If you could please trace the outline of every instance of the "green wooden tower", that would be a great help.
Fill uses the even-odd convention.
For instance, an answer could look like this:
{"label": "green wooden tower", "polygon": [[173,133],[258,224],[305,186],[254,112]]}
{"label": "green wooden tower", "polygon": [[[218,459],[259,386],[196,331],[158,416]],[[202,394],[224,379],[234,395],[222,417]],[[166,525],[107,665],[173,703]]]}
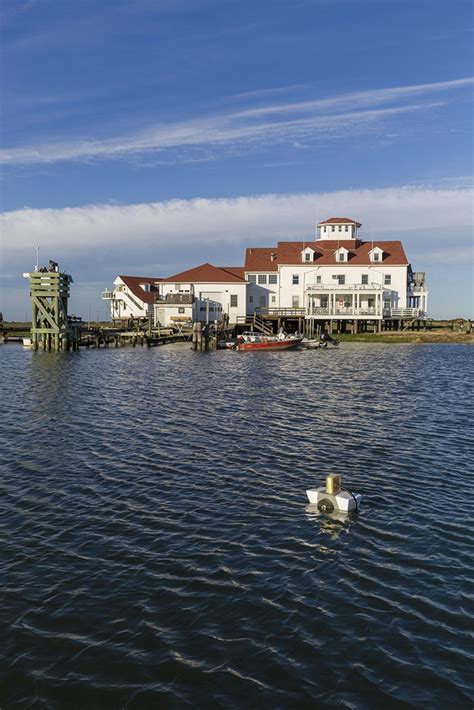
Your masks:
{"label": "green wooden tower", "polygon": [[60,272],[57,262],[49,261],[49,267],[38,268],[33,272],[24,273],[24,277],[29,279],[30,295],[32,304],[31,347],[36,350],[40,348],[47,350],[68,350],[70,346],[74,347],[76,338],[68,319],[68,301],[72,279],[70,275]]}

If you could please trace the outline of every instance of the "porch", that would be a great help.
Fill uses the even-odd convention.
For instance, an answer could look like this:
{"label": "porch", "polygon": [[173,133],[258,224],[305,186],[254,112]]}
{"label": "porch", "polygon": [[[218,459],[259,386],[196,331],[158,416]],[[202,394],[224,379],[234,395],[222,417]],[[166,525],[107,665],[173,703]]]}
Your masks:
{"label": "porch", "polygon": [[362,319],[382,319],[384,315],[384,292],[383,287],[377,284],[365,285],[366,284],[346,285],[339,284],[335,285],[308,286],[305,293],[306,319],[326,319],[351,320],[355,318]]}

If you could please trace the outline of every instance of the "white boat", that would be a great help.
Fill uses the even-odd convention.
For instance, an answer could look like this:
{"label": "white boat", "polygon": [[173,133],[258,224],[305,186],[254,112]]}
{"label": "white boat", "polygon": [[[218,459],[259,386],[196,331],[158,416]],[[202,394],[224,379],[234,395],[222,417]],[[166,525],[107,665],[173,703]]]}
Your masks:
{"label": "white boat", "polygon": [[303,347],[307,349],[316,349],[321,347],[320,341],[318,340],[310,340],[306,338],[302,340],[301,345]]}

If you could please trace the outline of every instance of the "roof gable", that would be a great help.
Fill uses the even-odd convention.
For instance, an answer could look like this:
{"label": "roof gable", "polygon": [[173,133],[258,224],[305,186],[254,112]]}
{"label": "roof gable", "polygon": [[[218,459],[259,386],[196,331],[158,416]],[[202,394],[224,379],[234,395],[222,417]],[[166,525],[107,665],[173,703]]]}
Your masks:
{"label": "roof gable", "polygon": [[[163,281],[163,279],[156,277],[129,276],[123,275],[119,275],[119,277],[132,293],[135,296],[144,303],[154,303],[155,294],[158,291],[157,284]],[[142,288],[141,284],[149,284],[150,290],[146,291]]]}

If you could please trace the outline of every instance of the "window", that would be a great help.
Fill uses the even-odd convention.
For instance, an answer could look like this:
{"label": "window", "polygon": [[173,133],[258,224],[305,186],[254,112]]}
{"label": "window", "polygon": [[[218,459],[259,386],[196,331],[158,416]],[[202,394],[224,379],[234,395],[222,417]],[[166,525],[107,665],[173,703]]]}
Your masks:
{"label": "window", "polygon": [[361,277],[361,283],[364,285],[368,285],[368,276],[367,274],[363,274]]}
{"label": "window", "polygon": [[273,295],[271,297],[271,303],[274,304],[276,303],[276,297],[277,296]]}
{"label": "window", "polygon": [[342,231],[342,227],[340,224],[338,227],[338,231],[341,232]]}
{"label": "window", "polygon": [[391,275],[387,274],[384,277],[384,285],[391,285]]}
{"label": "window", "polygon": [[250,295],[248,299],[249,304],[253,304],[254,299],[253,295]]}
{"label": "window", "polygon": [[384,308],[389,309],[391,308],[391,300],[389,299],[384,299],[383,305],[384,303]]}
{"label": "window", "polygon": [[277,284],[277,275],[275,274],[270,274],[268,277],[268,283],[271,284]]}
{"label": "window", "polygon": [[292,307],[295,308],[299,308],[299,296],[293,296],[292,299]]}
{"label": "window", "polygon": [[230,307],[234,307],[232,308],[238,307],[238,295],[236,295],[232,294],[230,297]]}
{"label": "window", "polygon": [[338,260],[342,262],[345,261],[345,254],[344,252],[340,252],[338,255]]}
{"label": "window", "polygon": [[311,253],[307,252],[306,254],[305,252],[305,260],[306,262],[310,262],[311,260],[311,255],[312,257]]}
{"label": "window", "polygon": [[259,303],[260,307],[265,307],[266,305],[266,297],[264,296],[260,296],[259,299]]}
{"label": "window", "polygon": [[372,255],[373,261],[379,261],[380,259],[380,254],[378,252],[374,252]]}
{"label": "window", "polygon": [[337,275],[333,275],[333,279],[337,280],[339,285],[344,285],[345,283],[345,275],[339,274]]}
{"label": "window", "polygon": [[333,233],[335,231],[335,227],[336,226],[332,225],[331,230]]}
{"label": "window", "polygon": [[322,278],[319,274],[316,278],[316,283],[319,284],[321,283]]}
{"label": "window", "polygon": [[293,274],[292,279],[292,284],[295,285],[299,285],[299,275],[297,274]]}
{"label": "window", "polygon": [[325,226],[324,225],[323,229],[326,233],[327,230],[327,227]]}
{"label": "window", "polygon": [[185,312],[185,308],[183,307],[179,307],[178,309],[178,313],[180,314],[184,314]]}
{"label": "window", "polygon": [[248,275],[248,282],[251,284],[255,284],[256,282],[256,276],[255,274],[252,274]]}
{"label": "window", "polygon": [[347,232],[348,230],[348,225],[345,225],[345,230],[343,231]]}
{"label": "window", "polygon": [[263,274],[259,274],[258,277],[258,284],[263,285],[263,284],[267,284],[267,276]]}

